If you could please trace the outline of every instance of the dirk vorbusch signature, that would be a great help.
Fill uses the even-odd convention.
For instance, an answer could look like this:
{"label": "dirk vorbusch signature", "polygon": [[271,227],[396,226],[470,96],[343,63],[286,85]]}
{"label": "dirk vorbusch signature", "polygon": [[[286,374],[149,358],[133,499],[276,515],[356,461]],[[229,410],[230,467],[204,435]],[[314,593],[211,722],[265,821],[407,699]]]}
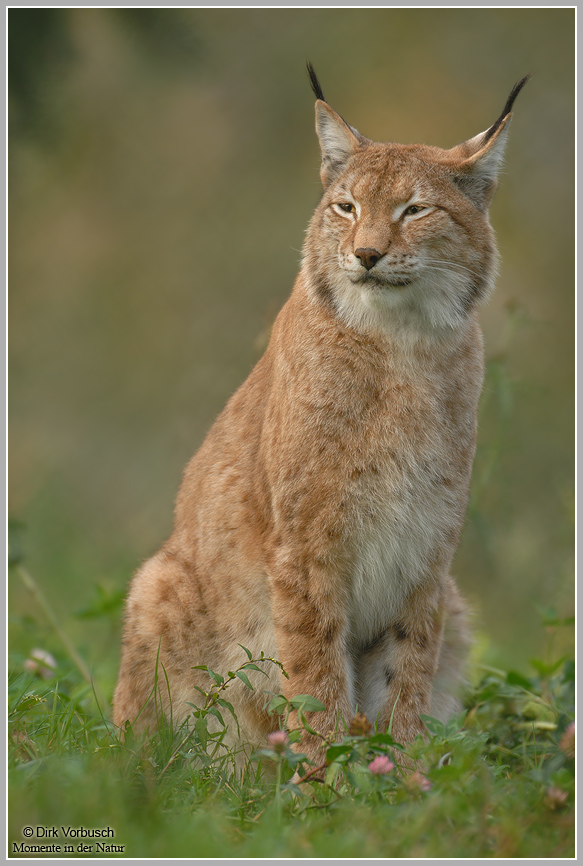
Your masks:
{"label": "dirk vorbusch signature", "polygon": [[[106,839],[115,837],[115,831],[112,827],[98,828],[73,827],[65,826],[56,827],[40,826],[33,827],[27,826],[22,829],[22,836],[28,840],[35,840],[34,842],[12,842],[13,849],[12,853],[125,853],[125,846],[98,841],[88,844],[83,840],[94,839]],[[67,840],[77,840],[76,845]],[[60,844],[51,840],[59,840]],[[43,840],[40,844],[37,840]]]}

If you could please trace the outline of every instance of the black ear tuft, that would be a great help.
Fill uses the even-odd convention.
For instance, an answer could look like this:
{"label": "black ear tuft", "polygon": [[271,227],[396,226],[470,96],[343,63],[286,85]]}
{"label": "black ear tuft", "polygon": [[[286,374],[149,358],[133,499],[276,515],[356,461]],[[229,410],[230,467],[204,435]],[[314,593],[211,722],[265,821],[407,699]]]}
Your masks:
{"label": "black ear tuft", "polygon": [[326,102],[322,89],[312,65],[308,60],[307,65],[307,70],[309,75],[312,88],[315,95],[317,99]]}
{"label": "black ear tuft", "polygon": [[502,113],[495,123],[488,129],[484,141],[485,144],[496,132],[504,119],[510,114],[515,100],[519,93],[532,75],[532,73],[531,72],[514,85],[508,98]]}

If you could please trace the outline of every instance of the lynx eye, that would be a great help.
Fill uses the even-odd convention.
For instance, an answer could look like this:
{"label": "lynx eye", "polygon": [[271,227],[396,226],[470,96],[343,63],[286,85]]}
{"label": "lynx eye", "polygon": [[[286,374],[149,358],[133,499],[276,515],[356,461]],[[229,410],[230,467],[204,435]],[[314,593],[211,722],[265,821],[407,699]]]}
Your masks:
{"label": "lynx eye", "polygon": [[341,209],[344,213],[354,213],[357,211],[353,203],[347,202],[340,202],[342,203],[337,203],[337,207]]}
{"label": "lynx eye", "polygon": [[404,211],[403,216],[415,215],[427,209],[427,207],[423,205],[411,205]]}

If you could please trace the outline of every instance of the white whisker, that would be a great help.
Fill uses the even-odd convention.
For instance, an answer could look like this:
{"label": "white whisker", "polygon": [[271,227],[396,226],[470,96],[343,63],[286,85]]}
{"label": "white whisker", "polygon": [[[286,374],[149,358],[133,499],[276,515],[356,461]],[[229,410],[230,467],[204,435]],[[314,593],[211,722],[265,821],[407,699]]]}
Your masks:
{"label": "white whisker", "polygon": [[464,265],[455,262],[442,260],[425,259],[424,264],[433,269],[446,271],[450,269],[457,269],[461,271],[464,271],[476,277],[481,279],[484,275]]}

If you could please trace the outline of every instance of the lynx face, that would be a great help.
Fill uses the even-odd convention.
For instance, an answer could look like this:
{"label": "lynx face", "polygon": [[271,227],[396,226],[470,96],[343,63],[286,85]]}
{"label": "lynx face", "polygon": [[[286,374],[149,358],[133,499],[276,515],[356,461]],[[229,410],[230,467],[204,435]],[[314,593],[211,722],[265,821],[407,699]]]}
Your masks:
{"label": "lynx face", "polygon": [[421,331],[449,331],[461,324],[477,301],[489,295],[495,274],[496,253],[487,209],[496,186],[496,175],[501,162],[509,115],[508,110],[491,129],[448,151],[423,145],[374,144],[344,122],[321,98],[316,107],[316,126],[323,154],[321,175],[325,192],[311,224],[306,246],[311,265],[318,271],[320,295],[325,296],[347,323],[363,331],[394,331],[405,328]]}
{"label": "lynx face", "polygon": [[433,162],[389,146],[378,154],[382,168],[373,172],[356,157],[344,176],[327,191],[322,219],[322,232],[334,241],[338,266],[345,285],[338,285],[337,301],[346,313],[352,308],[352,315],[358,315],[360,305],[377,310],[380,316],[409,311],[422,324],[437,327],[456,326],[476,297],[487,293],[491,282],[493,249],[487,223],[483,226],[482,243],[468,247],[465,222],[474,236],[476,216],[485,223],[478,211],[455,186],[447,170]]}

